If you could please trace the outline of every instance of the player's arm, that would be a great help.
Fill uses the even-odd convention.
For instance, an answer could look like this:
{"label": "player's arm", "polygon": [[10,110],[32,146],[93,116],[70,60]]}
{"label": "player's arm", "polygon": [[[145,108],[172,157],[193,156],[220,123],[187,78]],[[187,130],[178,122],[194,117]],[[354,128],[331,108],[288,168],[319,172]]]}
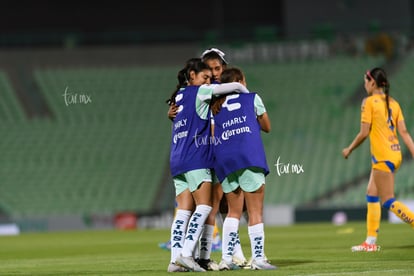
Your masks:
{"label": "player's arm", "polygon": [[260,125],[262,131],[269,133],[271,129],[270,119],[269,118],[267,112],[266,112],[259,116],[257,116],[257,119]]}
{"label": "player's arm", "polygon": [[249,93],[249,90],[242,84],[238,82],[229,82],[231,83],[213,84],[213,87],[214,85],[212,93],[216,96],[226,94],[233,92],[244,93]]}
{"label": "player's arm", "polygon": [[363,99],[361,106],[361,121],[360,130],[350,145],[342,150],[342,154],[345,159],[347,159],[354,149],[364,142],[364,141],[368,136],[370,132],[372,120],[372,102],[370,97],[368,97]]}
{"label": "player's arm", "polygon": [[342,155],[343,153],[344,158],[348,158],[352,151],[364,142],[364,141],[368,136],[370,131],[371,125],[370,123],[362,122],[361,123],[360,130],[350,145],[342,150]]}
{"label": "player's arm", "polygon": [[267,133],[270,132],[271,128],[270,118],[269,117],[265,107],[263,101],[259,95],[257,94],[256,93],[254,100],[254,105],[257,118],[259,124],[261,128],[261,130]]}
{"label": "player's arm", "polygon": [[397,127],[398,131],[405,144],[413,157],[414,159],[414,143],[411,136],[408,131],[406,127],[405,122],[404,120],[400,120],[399,122],[398,120]]}
{"label": "player's arm", "polygon": [[171,121],[175,118],[178,112],[177,113],[178,107],[178,106],[174,104],[170,104],[172,105],[169,105],[169,108],[167,113],[168,117]]}

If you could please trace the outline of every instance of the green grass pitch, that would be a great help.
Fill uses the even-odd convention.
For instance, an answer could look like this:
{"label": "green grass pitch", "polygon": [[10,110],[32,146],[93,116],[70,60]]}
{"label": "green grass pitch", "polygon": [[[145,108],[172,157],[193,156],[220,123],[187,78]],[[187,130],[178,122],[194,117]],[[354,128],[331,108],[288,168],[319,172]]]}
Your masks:
{"label": "green grass pitch", "polygon": [[[96,231],[40,233],[24,233],[18,236],[0,236],[0,275],[172,275],[166,271],[170,256],[170,253],[159,248],[157,243],[166,241],[169,237],[169,230],[138,230],[134,231]],[[279,266],[277,271],[251,271],[247,270],[235,271],[207,272],[207,274],[242,275],[389,275],[414,275],[414,230],[407,225],[382,222],[379,243],[382,247],[381,252],[369,253],[362,252],[352,253],[350,247],[363,241],[365,234],[365,223],[360,222],[337,226],[327,223],[313,224],[300,224],[284,227],[266,227],[266,254],[273,264]],[[246,257],[251,256],[246,225],[240,229],[241,241]],[[215,261],[220,261],[220,253],[216,252],[211,256]],[[190,276],[196,273],[185,273]]]}

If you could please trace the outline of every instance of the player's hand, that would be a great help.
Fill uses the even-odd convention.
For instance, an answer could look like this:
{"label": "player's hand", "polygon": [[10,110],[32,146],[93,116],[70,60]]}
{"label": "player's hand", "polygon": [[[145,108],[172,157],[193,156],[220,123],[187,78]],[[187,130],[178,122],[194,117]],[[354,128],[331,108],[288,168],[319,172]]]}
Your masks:
{"label": "player's hand", "polygon": [[173,120],[176,116],[178,112],[177,113],[178,107],[178,106],[174,104],[173,104],[169,106],[168,114],[168,118],[171,120]]}
{"label": "player's hand", "polygon": [[351,150],[349,148],[345,148],[342,150],[342,154],[345,159],[347,159],[350,154],[351,154]]}

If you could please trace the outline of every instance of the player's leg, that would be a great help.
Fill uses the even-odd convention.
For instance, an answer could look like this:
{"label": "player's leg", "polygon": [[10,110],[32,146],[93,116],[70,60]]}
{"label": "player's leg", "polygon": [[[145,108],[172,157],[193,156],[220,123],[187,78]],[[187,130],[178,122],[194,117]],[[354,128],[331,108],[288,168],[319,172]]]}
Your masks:
{"label": "player's leg", "polygon": [[220,183],[216,183],[212,185],[212,209],[204,225],[204,228],[200,240],[199,258],[197,261],[200,266],[206,270],[219,270],[218,264],[211,260],[211,252],[213,251],[214,233],[219,237],[220,237],[216,223],[216,216],[218,212],[219,208],[220,201],[223,195]]}
{"label": "player's leg", "polygon": [[187,230],[186,238],[183,250],[182,255],[186,257],[192,256],[195,246],[199,239],[205,222],[212,208],[211,207],[210,199],[211,183],[209,182],[203,182],[200,186],[200,188],[192,193],[194,199],[196,203],[196,208],[190,219],[189,224]]}
{"label": "player's leg", "polygon": [[264,270],[273,270],[277,268],[276,266],[270,264],[267,259],[265,253],[265,236],[263,218],[264,192],[265,192],[265,176],[261,170],[256,168],[252,168],[244,171],[240,180],[240,184],[244,192],[244,196],[247,209],[249,215],[248,232],[250,240],[252,260],[251,263],[251,269]]}
{"label": "player's leg", "polygon": [[381,208],[380,199],[378,195],[378,191],[374,181],[373,170],[371,172],[367,188],[366,199],[367,203],[366,226],[367,231],[365,240],[361,245],[352,246],[351,251],[356,252],[360,251],[371,252],[377,251],[381,248],[377,244],[377,239],[380,225],[381,215]]}
{"label": "player's leg", "polygon": [[408,208],[405,204],[395,199],[394,192],[394,177],[395,179],[394,173],[387,172],[379,170],[374,170],[374,177],[381,200],[381,202],[386,209],[392,212],[403,221],[408,224],[414,227],[414,212]]}
{"label": "player's leg", "polygon": [[[241,269],[238,265],[233,262],[233,258],[235,246],[237,242],[240,218],[242,213],[243,205],[243,198],[241,190],[239,187],[235,187],[237,189],[233,190],[234,187],[228,190],[222,188],[226,191],[225,196],[228,204],[228,213],[223,223],[222,234],[222,258],[219,266],[220,270],[230,270]],[[223,187],[227,187],[228,179],[232,179],[232,175],[223,181]]]}
{"label": "player's leg", "polygon": [[206,271],[194,260],[193,256],[196,245],[199,241],[204,225],[212,208],[211,205],[211,173],[209,169],[199,169],[201,170],[196,170],[186,173],[187,180],[189,184],[189,188],[191,192],[196,205],[195,210],[190,218],[182,251],[176,262],[182,266],[192,271]]}
{"label": "player's leg", "polygon": [[[237,238],[236,243],[234,249],[233,258],[233,262],[237,264],[238,266],[243,267],[247,266],[248,264],[247,260],[242,249],[239,232],[237,234]],[[243,191],[241,189],[241,193],[240,195],[243,199],[242,215],[246,221],[247,223],[248,221],[248,214],[246,205],[244,199]]]}
{"label": "player's leg", "polygon": [[[242,249],[239,234],[238,232],[237,236],[237,240],[234,248],[233,257],[233,263],[237,264],[238,266],[243,267],[247,265],[247,261],[245,257]],[[228,209],[228,205],[227,200],[225,196],[223,196],[221,201],[220,202],[220,214],[223,224],[227,215]],[[247,211],[244,204],[243,207],[243,213],[242,213],[246,219],[248,222],[248,218]],[[240,196],[243,197],[242,193]]]}
{"label": "player's leg", "polygon": [[191,194],[189,190],[186,182],[180,177],[174,178],[174,182],[176,189],[176,200],[177,206],[173,222],[171,228],[171,234],[170,238],[171,248],[171,254],[170,263],[167,270],[169,272],[179,272],[186,271],[181,267],[176,264],[176,259],[181,253],[184,243],[187,226],[189,220],[191,215],[194,208],[194,202]]}

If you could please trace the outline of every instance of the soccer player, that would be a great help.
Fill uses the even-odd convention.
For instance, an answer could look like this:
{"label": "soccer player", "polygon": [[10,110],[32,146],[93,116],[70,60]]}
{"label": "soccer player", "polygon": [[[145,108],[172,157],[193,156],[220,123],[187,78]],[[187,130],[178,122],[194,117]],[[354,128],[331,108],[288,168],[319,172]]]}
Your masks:
{"label": "soccer player", "polygon": [[343,157],[347,159],[353,151],[369,136],[372,159],[372,166],[370,178],[368,184],[366,197],[367,203],[367,215],[366,219],[367,227],[367,238],[362,244],[351,247],[351,251],[357,251],[374,252],[380,250],[380,246],[377,245],[377,238],[380,226],[381,212],[381,204],[386,209],[392,212],[405,222],[414,227],[414,214],[406,205],[395,199],[394,190],[394,177],[402,161],[402,157],[399,140],[397,134],[397,130],[411,154],[414,158],[414,143],[406,127],[402,110],[398,102],[389,95],[390,85],[385,71],[381,68],[374,68],[365,72],[364,79],[364,87],[368,95],[362,102],[361,113],[361,121],[360,130],[350,145],[342,150]]}
{"label": "soccer player", "polygon": [[[248,231],[250,240],[252,259],[250,268],[257,270],[272,270],[277,268],[267,261],[264,250],[265,238],[263,219],[263,207],[265,184],[265,177],[269,172],[263,144],[261,137],[261,131],[270,132],[270,122],[264,104],[257,93],[241,94],[231,94],[214,99],[211,107],[214,118],[214,127],[213,132],[215,139],[219,139],[221,143],[215,143],[214,149],[215,163],[214,169],[221,183],[228,205],[228,213],[223,224],[222,259],[219,266],[219,270],[235,270],[241,268],[233,262],[234,247],[237,242],[239,223],[243,210],[244,201],[246,203],[249,220],[248,225]],[[238,81],[246,85],[244,74],[237,68],[231,68],[223,71],[221,78],[222,83],[233,81]]]}
{"label": "soccer player", "polygon": [[[221,76],[224,70],[227,68],[228,64],[227,60],[225,58],[225,53],[220,50],[216,48],[209,48],[204,51],[201,56],[202,60],[207,64],[212,71],[213,75],[212,83],[221,83]],[[213,208],[210,214],[210,217],[215,218],[218,212],[221,214],[222,220],[223,224],[228,211],[227,201],[223,194],[222,186],[221,186],[217,177],[214,177],[213,182]],[[234,263],[241,267],[246,267],[248,264],[243,252],[240,241],[239,234],[237,234],[237,239],[234,251],[233,258]],[[247,221],[248,219],[246,212],[243,212],[244,215]],[[216,227],[217,227],[217,222],[215,223]]]}
{"label": "soccer player", "polygon": [[[201,250],[200,255],[198,259],[201,266],[206,269],[210,269],[209,266],[213,264],[210,261],[210,252],[221,251],[222,243],[217,221],[216,221],[213,229],[206,227],[202,234],[200,242],[204,244],[209,243],[212,238],[211,250]],[[201,55],[201,59],[208,65],[212,72],[213,77],[210,81],[214,84],[219,84],[221,75],[226,68],[228,64],[227,60],[225,58],[225,53],[216,48],[208,48]],[[211,211],[208,219],[209,221],[216,220],[217,213],[220,212],[222,217],[223,222],[227,213],[227,203],[220,184],[215,176],[213,183],[212,211]],[[233,261],[240,266],[246,266],[248,263],[245,257],[241,246],[239,237],[238,236],[233,257]],[[168,111],[168,117],[172,120],[177,115],[177,105],[171,104]],[[162,248],[169,249],[171,245],[170,241],[159,245]],[[210,247],[207,245],[202,247],[202,249]],[[244,214],[248,221],[246,213]]]}
{"label": "soccer player", "polygon": [[[173,120],[170,159],[170,168],[176,190],[177,211],[171,229],[171,259],[167,271],[171,272],[192,271],[205,271],[193,258],[194,250],[199,239],[207,218],[211,210],[211,169],[213,165],[212,147],[210,141],[210,123],[209,102],[213,94],[220,94],[235,90],[248,93],[247,89],[239,83],[230,83],[219,85],[205,85],[211,78],[212,74],[210,68],[200,59],[193,59],[186,63],[186,67],[178,72],[178,86],[169,100],[178,107],[178,112]],[[195,210],[190,208],[193,199],[195,204]]]}
{"label": "soccer player", "polygon": [[[212,228],[209,224],[205,224],[200,239],[200,244],[195,245],[198,247],[202,244],[201,250],[196,250],[194,256],[199,263],[203,268],[207,270],[211,270],[218,269],[218,265],[210,259],[211,252],[220,251],[221,249],[221,238],[219,230],[216,223]],[[176,116],[178,112],[178,107],[175,103],[174,99],[170,98],[167,102],[169,105],[168,115],[169,119],[173,121]],[[159,244],[159,247],[166,250],[171,250],[171,239],[166,242]],[[199,62],[201,58],[194,58],[188,60],[185,67],[190,68],[194,62]],[[205,84],[210,84],[213,79],[214,79],[212,74],[210,71],[209,76],[210,78],[205,80]],[[178,205],[177,200],[175,203],[174,220],[176,220]],[[194,82],[190,80],[187,84],[194,85]],[[181,250],[180,248],[173,248],[174,251]],[[179,212],[179,219],[181,216],[182,210]],[[177,256],[177,254],[172,252],[172,256]],[[211,221],[210,215],[207,222]],[[172,257],[172,261],[176,259],[176,257]],[[183,82],[187,81],[186,79],[182,79]]]}

